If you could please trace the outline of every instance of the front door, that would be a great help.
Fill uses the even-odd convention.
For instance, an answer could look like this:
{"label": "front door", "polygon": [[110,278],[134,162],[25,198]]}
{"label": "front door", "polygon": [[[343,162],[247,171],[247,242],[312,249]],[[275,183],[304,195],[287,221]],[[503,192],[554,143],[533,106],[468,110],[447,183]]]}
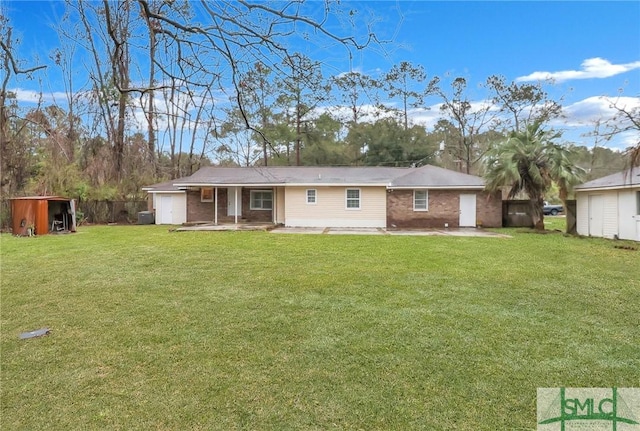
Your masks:
{"label": "front door", "polygon": [[242,206],[241,191],[241,187],[228,187],[227,190],[227,204],[228,202],[227,215],[230,216],[242,216]]}
{"label": "front door", "polygon": [[476,227],[476,194],[460,194],[459,215],[459,227]]}

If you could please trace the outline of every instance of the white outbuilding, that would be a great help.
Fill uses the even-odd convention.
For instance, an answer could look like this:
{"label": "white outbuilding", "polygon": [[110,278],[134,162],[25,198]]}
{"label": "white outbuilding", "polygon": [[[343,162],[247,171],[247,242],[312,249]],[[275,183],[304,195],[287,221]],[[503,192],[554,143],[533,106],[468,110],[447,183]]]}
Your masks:
{"label": "white outbuilding", "polygon": [[149,207],[154,213],[155,224],[161,225],[165,224],[172,225],[179,225],[186,222],[187,196],[185,191],[173,185],[173,181],[161,183],[141,188],[148,193],[150,201]]}
{"label": "white outbuilding", "polygon": [[579,185],[575,189],[577,205],[576,212],[576,228],[579,235],[640,241],[640,167],[614,174]]}

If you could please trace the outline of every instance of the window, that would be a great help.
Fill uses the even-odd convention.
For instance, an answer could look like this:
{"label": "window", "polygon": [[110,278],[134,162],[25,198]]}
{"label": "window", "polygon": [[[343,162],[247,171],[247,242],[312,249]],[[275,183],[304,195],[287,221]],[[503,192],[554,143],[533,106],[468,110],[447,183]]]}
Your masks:
{"label": "window", "polygon": [[346,208],[349,209],[360,209],[360,190],[358,189],[347,189],[346,192]]}
{"label": "window", "polygon": [[413,199],[413,207],[414,211],[428,211],[428,190],[414,190]]}
{"label": "window", "polygon": [[317,202],[317,191],[314,189],[307,189],[306,192],[306,203],[309,204],[316,204]]}
{"label": "window", "polygon": [[272,191],[268,190],[251,190],[250,195],[250,210],[271,210],[273,206],[273,196]]}
{"label": "window", "polygon": [[213,202],[213,188],[201,188],[201,202]]}

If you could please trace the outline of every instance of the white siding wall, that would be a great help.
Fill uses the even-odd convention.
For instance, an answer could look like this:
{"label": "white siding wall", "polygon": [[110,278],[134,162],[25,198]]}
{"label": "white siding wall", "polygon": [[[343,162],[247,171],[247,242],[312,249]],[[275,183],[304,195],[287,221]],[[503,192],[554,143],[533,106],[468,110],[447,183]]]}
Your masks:
{"label": "white siding wall", "polygon": [[[154,193],[155,201],[155,224],[172,224],[177,225],[186,222],[186,193]],[[163,214],[162,201],[162,196],[172,196],[171,202],[172,206],[171,214],[172,212],[172,221],[161,220],[161,214]]]}
{"label": "white siding wall", "polygon": [[587,192],[580,193],[576,193],[576,230],[579,235],[588,236],[589,234],[589,201]]}
{"label": "white siding wall", "polygon": [[603,198],[604,209],[603,226],[603,236],[606,238],[612,238],[616,235],[618,235],[618,191],[608,191]]}
{"label": "white siding wall", "polygon": [[[285,225],[292,227],[386,227],[386,187],[285,187]],[[360,190],[360,209],[346,209],[346,188],[356,188]],[[316,190],[317,202],[313,204],[306,204],[306,190],[312,188]]]}
{"label": "white siding wall", "polygon": [[586,236],[593,232],[595,229],[589,225],[590,221],[589,216],[594,209],[589,207],[589,196],[593,196],[597,195],[601,196],[603,205],[602,236],[606,238],[613,238],[616,236],[621,239],[640,240],[640,216],[636,215],[637,209],[636,195],[637,189],[630,190],[615,190],[592,192],[576,192],[577,210],[576,222],[577,234]]}

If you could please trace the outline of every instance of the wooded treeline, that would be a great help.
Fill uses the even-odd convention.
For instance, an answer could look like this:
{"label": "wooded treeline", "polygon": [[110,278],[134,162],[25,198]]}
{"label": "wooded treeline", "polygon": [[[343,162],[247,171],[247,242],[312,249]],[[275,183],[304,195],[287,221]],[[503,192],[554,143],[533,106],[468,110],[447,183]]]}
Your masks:
{"label": "wooded treeline", "polygon": [[[304,3],[292,2],[279,9],[266,2],[169,2],[152,0],[94,1],[66,1],[65,15],[59,28],[59,48],[48,54],[64,83],[64,99],[53,102],[43,99],[27,108],[9,86],[13,79],[43,79],[46,67],[19,57],[11,23],[5,15],[0,16],[1,91],[0,102],[1,185],[3,198],[28,194],[61,195],[78,199],[135,199],[142,196],[141,186],[189,175],[204,165],[242,166],[263,165],[351,165],[417,166],[429,163],[472,174],[483,174],[485,154],[511,132],[525,130],[531,123],[546,124],[563,116],[560,101],[550,100],[544,84],[513,83],[500,76],[489,76],[479,89],[470,89],[465,77],[428,77],[424,66],[402,62],[377,76],[355,71],[327,75],[327,65],[290,47],[302,45],[286,41],[321,41],[325,49],[343,50],[344,55],[384,43],[365,31],[361,39],[353,35],[357,24],[354,11],[339,9],[342,5],[327,1],[322,12],[307,13]],[[618,119],[628,117],[626,123],[617,121],[595,125],[589,147],[568,144],[574,162],[589,171],[586,180],[622,170],[629,158],[604,147],[605,141],[624,130],[640,130],[637,110],[620,109]],[[419,120],[435,102],[439,108],[436,124],[426,129]],[[344,35],[328,30],[331,21],[344,20]]]}

